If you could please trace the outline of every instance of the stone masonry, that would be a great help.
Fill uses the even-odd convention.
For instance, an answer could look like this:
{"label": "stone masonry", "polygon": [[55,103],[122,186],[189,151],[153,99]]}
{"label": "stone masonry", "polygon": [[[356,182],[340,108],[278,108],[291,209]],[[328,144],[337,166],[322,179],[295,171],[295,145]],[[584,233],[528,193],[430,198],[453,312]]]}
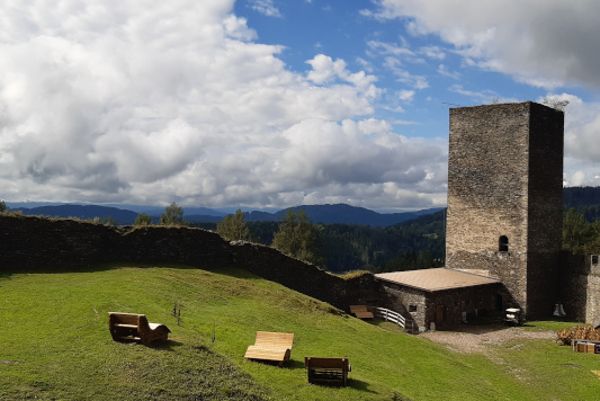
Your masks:
{"label": "stone masonry", "polygon": [[570,319],[588,322],[596,327],[600,325],[600,257],[597,255],[572,255],[566,253],[562,255],[561,263],[560,282],[561,285],[560,290],[561,300],[564,305],[565,312]]}
{"label": "stone masonry", "polygon": [[446,267],[499,278],[508,290],[511,299],[504,300],[506,305],[516,304],[523,308],[530,319],[550,315],[558,297],[558,268],[561,245],[562,223],[563,122],[564,116],[562,112],[536,103],[526,102],[515,104],[502,104],[451,109],[450,122],[446,256]]}

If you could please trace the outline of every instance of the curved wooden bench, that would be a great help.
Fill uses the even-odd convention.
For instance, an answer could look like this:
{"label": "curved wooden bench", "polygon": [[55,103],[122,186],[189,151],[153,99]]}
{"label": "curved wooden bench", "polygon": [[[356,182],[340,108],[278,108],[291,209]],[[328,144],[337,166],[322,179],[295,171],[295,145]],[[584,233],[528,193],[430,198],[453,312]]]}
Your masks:
{"label": "curved wooden bench", "polygon": [[255,360],[259,360],[277,362],[281,365],[282,364],[290,359],[293,344],[294,334],[292,333],[273,332],[257,331],[256,335],[255,344],[248,347],[244,356],[246,359]]}
{"label": "curved wooden bench", "polygon": [[159,323],[152,323],[148,322],[147,317],[143,314],[116,312],[109,312],[109,330],[114,341],[138,341],[148,346],[156,342],[167,341],[170,331],[168,327]]}

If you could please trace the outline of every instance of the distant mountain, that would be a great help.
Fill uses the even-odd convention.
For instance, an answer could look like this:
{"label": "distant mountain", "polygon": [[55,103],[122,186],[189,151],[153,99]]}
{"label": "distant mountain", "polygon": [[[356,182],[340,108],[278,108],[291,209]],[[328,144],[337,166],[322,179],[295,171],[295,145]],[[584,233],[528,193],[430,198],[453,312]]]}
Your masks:
{"label": "distant mountain", "polygon": [[600,205],[600,187],[569,187],[564,189],[563,194],[564,204],[566,208],[578,208],[594,206]]}
{"label": "distant mountain", "polygon": [[366,225],[376,227],[384,227],[393,225],[412,220],[418,217],[434,213],[442,209],[439,208],[427,209],[413,212],[395,213],[388,214],[375,212],[369,209],[343,204],[326,204],[324,205],[305,205],[288,208],[279,211],[275,213],[259,212],[255,211],[247,213],[246,217],[248,221],[281,221],[289,211],[303,211],[313,223],[330,224]]}
{"label": "distant mountain", "polygon": [[[305,205],[288,208],[272,213],[261,211],[246,212],[246,220],[253,222],[259,221],[274,222],[283,220],[289,211],[303,210],[313,223],[326,224],[336,224],[363,225],[377,227],[385,227],[412,220],[421,216],[435,213],[439,208],[423,210],[412,212],[384,214],[364,208],[351,206],[346,204],[327,204],[325,205]],[[165,208],[148,206],[137,206],[135,211],[112,206],[68,204],[61,204],[32,207],[15,207],[11,205],[12,209],[21,211],[27,215],[39,215],[59,217],[75,217],[83,219],[104,218],[112,218],[117,224],[124,225],[133,224],[139,212],[149,214],[156,223]],[[191,223],[216,223],[222,220],[226,213],[209,208],[197,207],[184,207],[184,219]]]}
{"label": "distant mountain", "polygon": [[60,217],[74,217],[87,220],[97,217],[102,218],[111,218],[118,224],[124,225],[127,224],[133,224],[138,214],[130,210],[123,209],[112,207],[93,205],[63,204],[65,205],[52,205],[27,208],[16,208],[13,210],[19,210],[26,215],[34,215]]}
{"label": "distant mountain", "polygon": [[217,223],[221,221],[225,215],[221,216],[207,215],[197,214],[187,215],[189,214],[184,214],[184,220],[190,223]]}
{"label": "distant mountain", "polygon": [[[109,204],[104,206],[110,206],[124,209],[133,211],[139,213],[144,213],[149,215],[158,217],[164,212],[165,208],[164,206],[150,206],[144,205],[122,204]],[[223,217],[227,215],[228,213],[218,210],[210,208],[204,207],[188,207],[184,206],[183,208],[185,217],[196,215],[205,216],[214,216]]]}

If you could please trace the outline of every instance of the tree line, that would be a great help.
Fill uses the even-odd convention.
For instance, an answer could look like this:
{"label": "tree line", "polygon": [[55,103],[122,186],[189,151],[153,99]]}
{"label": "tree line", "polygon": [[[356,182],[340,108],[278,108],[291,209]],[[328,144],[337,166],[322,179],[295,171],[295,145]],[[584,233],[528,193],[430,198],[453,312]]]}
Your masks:
{"label": "tree line", "polygon": [[[216,231],[227,240],[245,240],[270,245],[286,254],[324,267],[329,270],[338,272],[359,269],[365,269],[378,272],[443,266],[444,259],[443,212],[422,217],[411,222],[385,228],[342,224],[313,224],[303,211],[289,211],[281,222],[247,222],[243,213],[239,209],[235,214],[229,215],[216,225]],[[204,228],[214,228],[214,225],[206,224]]]}

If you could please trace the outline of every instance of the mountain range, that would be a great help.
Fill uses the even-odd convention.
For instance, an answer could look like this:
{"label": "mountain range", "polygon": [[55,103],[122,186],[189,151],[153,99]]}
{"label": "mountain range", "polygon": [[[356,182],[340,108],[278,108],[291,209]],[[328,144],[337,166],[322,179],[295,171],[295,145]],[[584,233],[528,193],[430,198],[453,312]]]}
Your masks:
{"label": "mountain range", "polygon": [[[267,221],[274,222],[281,221],[289,211],[303,211],[313,223],[326,224],[336,224],[363,225],[377,227],[385,227],[413,220],[419,217],[435,213],[444,208],[435,208],[399,213],[380,213],[366,208],[353,206],[345,204],[326,204],[322,205],[304,205],[292,207],[273,212],[255,211],[245,212],[247,221]],[[97,217],[103,219],[111,219],[117,223],[123,225],[132,224],[139,213],[145,213],[149,215],[157,222],[165,207],[132,205],[92,205],[49,203],[9,203],[7,207],[21,212],[26,215],[39,215],[61,217],[75,217],[83,219],[91,219]],[[570,187],[564,189],[564,203],[566,208],[600,207],[600,187]],[[191,223],[217,223],[229,213],[224,210],[201,207],[184,207],[184,219]]]}
{"label": "mountain range", "polygon": [[[303,211],[313,223],[328,224],[341,224],[364,225],[383,227],[393,225],[436,212],[439,208],[421,210],[412,212],[396,213],[379,213],[365,208],[352,206],[345,204],[328,204],[324,205],[305,205],[288,208],[272,213],[261,211],[251,211],[245,213],[247,221],[269,221],[273,222],[280,221],[291,211]],[[71,204],[61,204],[27,207],[9,203],[9,207],[26,215],[37,215],[59,217],[74,217],[84,219],[91,219],[95,218],[110,219],[121,225],[133,224],[138,213],[145,213],[150,215],[156,222],[165,208],[153,207],[139,207],[137,211],[112,206]],[[191,223],[215,223],[220,221],[228,214],[214,209],[195,207],[191,208],[184,208],[184,219]]]}

